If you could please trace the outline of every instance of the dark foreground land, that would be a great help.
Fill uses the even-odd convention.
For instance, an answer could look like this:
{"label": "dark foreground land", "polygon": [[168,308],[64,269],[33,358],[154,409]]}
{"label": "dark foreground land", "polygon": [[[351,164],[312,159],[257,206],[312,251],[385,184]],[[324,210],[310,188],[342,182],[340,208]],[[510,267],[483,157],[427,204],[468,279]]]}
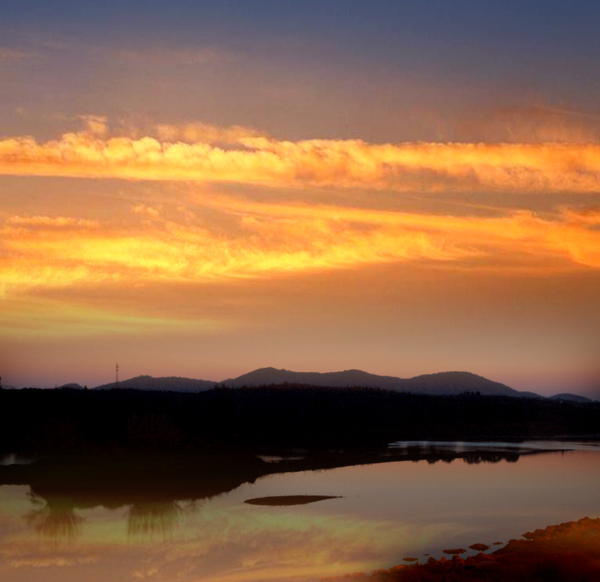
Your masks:
{"label": "dark foreground land", "polygon": [[[73,521],[76,509],[103,506],[111,508],[130,506],[138,513],[168,511],[176,500],[201,500],[225,493],[266,475],[399,461],[451,462],[458,459],[468,463],[517,462],[522,455],[541,454],[536,448],[488,446],[477,449],[452,449],[431,444],[388,448],[388,443],[397,440],[504,440],[600,433],[600,404],[465,394],[454,396],[429,396],[370,389],[331,389],[289,386],[240,389],[215,389],[199,393],[151,392],[119,389],[96,391],[66,389],[50,390],[0,390],[0,452],[19,453],[34,460],[30,464],[0,466],[0,485],[29,485],[33,496],[47,503],[43,524],[51,531]],[[265,456],[280,456],[279,462],[266,462]]]}
{"label": "dark foreground land", "polygon": [[323,582],[525,582],[596,582],[600,580],[600,519],[585,518],[575,522],[569,522],[524,534],[521,540],[513,539],[503,548],[488,554],[482,552],[465,560],[455,553],[451,560],[442,557],[440,561],[430,557],[427,563],[407,566],[402,565],[386,570],[379,570],[370,574],[358,573],[335,578],[326,578]]}
{"label": "dark foreground land", "polygon": [[[78,536],[78,509],[102,506],[110,508],[127,507],[129,533],[162,528],[177,516],[178,500],[205,500],[267,475],[383,462],[425,460],[430,463],[460,460],[469,463],[518,462],[521,455],[544,454],[541,450],[498,446],[454,449],[433,444],[388,448],[387,444],[396,440],[515,440],[600,434],[600,404],[465,394],[454,396],[429,396],[370,389],[329,389],[287,385],[278,387],[226,389],[220,388],[198,393],[152,392],[119,389],[94,391],[66,389],[50,390],[0,390],[0,451],[18,453],[35,460],[29,464],[0,466],[0,485],[27,485],[40,506],[27,517],[39,533],[55,543]],[[544,581],[567,582],[600,581],[600,520],[583,520],[528,534],[526,540],[513,540],[503,549],[462,560],[460,554],[422,564],[338,578],[335,582],[456,582]],[[282,505],[319,502],[324,496],[250,499],[248,503]],[[278,462],[268,462],[260,456],[280,456]]]}
{"label": "dark foreground land", "polygon": [[54,389],[0,390],[0,451],[42,453],[79,449],[119,449],[185,451],[224,446],[261,451],[299,447],[308,449],[349,448],[384,444],[395,440],[436,439],[476,439],[521,438],[600,434],[600,403],[582,403],[502,396],[482,396],[472,393],[449,396],[416,395],[369,388],[320,388],[292,385],[256,388],[218,388],[198,393],[158,392],[122,389],[98,390]]}

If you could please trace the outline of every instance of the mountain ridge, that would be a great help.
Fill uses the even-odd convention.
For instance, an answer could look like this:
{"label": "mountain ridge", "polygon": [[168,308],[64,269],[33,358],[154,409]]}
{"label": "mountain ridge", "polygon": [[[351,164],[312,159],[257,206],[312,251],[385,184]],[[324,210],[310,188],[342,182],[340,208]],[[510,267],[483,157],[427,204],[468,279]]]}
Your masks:
{"label": "mountain ridge", "polygon": [[372,374],[356,369],[325,373],[313,372],[296,372],[268,367],[258,369],[238,377],[220,382],[222,386],[233,387],[290,384],[343,388],[358,387],[377,388],[419,394],[458,394],[467,391],[488,395],[520,396],[522,393],[503,384],[488,379],[469,372],[444,372],[422,375],[406,379],[397,377]]}
{"label": "mountain ridge", "polygon": [[123,381],[110,383],[98,386],[93,389],[98,390],[117,388],[129,388],[141,390],[162,391],[191,392],[204,391],[212,388],[218,383],[213,381],[172,376],[166,377],[154,377],[147,375],[141,375]]}
{"label": "mountain ridge", "polygon": [[95,387],[96,390],[119,388],[127,388],[143,390],[190,392],[205,391],[217,386],[230,388],[268,386],[282,386],[287,384],[337,388],[374,388],[419,394],[451,395],[469,392],[491,395],[543,398],[531,392],[521,392],[506,385],[469,372],[457,371],[420,375],[412,378],[404,378],[373,374],[357,369],[352,369],[335,372],[298,372],[270,367],[264,367],[222,382],[178,377],[164,377],[156,378],[144,375]]}

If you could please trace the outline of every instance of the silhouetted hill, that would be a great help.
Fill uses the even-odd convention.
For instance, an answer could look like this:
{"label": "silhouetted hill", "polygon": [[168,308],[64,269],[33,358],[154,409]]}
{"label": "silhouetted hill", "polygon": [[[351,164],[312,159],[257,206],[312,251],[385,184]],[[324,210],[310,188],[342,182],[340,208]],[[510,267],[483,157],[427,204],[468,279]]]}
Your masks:
{"label": "silhouetted hill", "polygon": [[84,387],[77,383],[70,383],[60,386],[60,388],[67,389],[84,389]]}
{"label": "silhouetted hill", "polygon": [[553,400],[572,401],[572,402],[587,403],[592,402],[592,399],[579,395],[568,393],[562,393],[549,397]]}
{"label": "silhouetted hill", "polygon": [[[255,370],[249,373],[224,381],[219,385],[230,387],[252,387],[294,384],[308,386],[336,388],[377,388],[417,394],[454,395],[466,392],[478,392],[482,395],[496,395],[520,397],[541,397],[529,392],[520,392],[505,385],[468,372],[446,372],[419,376],[408,379],[372,374],[356,369],[328,373],[306,372],[297,372],[269,367]],[[142,390],[189,392],[203,391],[214,387],[217,383],[212,381],[175,377],[156,378],[146,375],[142,375],[116,383],[110,383],[96,387],[96,389],[128,388]],[[79,389],[79,385],[68,385]]]}
{"label": "silhouetted hill", "polygon": [[524,395],[522,393],[501,383],[495,382],[469,372],[443,372],[441,373],[431,374],[418,376],[404,381],[408,391],[419,394],[448,395],[459,394],[465,392],[478,392],[482,395],[488,395],[511,396],[519,397]]}
{"label": "silhouetted hill", "polygon": [[522,398],[531,398],[544,399],[547,398],[536,393],[527,391],[519,391],[519,392],[518,396]]}
{"label": "silhouetted hill", "polygon": [[95,387],[98,390],[118,388],[125,389],[133,389],[153,391],[195,392],[208,390],[214,387],[217,382],[177,377],[166,377],[156,378],[146,375],[142,375],[117,383],[111,383]]}
{"label": "silhouetted hill", "polygon": [[417,394],[448,395],[454,395],[466,392],[478,392],[482,395],[496,395],[522,397],[540,397],[532,393],[522,393],[505,385],[468,372],[446,372],[419,376],[409,379],[371,374],[360,370],[350,370],[329,373],[303,372],[296,372],[285,370],[281,370],[269,367],[256,370],[238,377],[224,381],[222,385],[230,387],[259,386],[290,384],[340,388],[351,387],[377,388]]}
{"label": "silhouetted hill", "polygon": [[[532,392],[516,390],[506,385],[469,372],[444,372],[417,376],[412,378],[403,378],[373,374],[355,369],[329,373],[307,372],[297,372],[269,367],[265,367],[222,382],[176,377],[166,377],[156,378],[146,375],[137,376],[117,383],[113,382],[96,387],[95,389],[125,388],[154,391],[196,392],[208,390],[216,386],[228,387],[232,388],[297,385],[336,388],[376,388],[416,394],[443,395],[454,395],[470,392],[488,395],[543,399],[544,397]],[[564,400],[583,403],[594,401],[580,395],[564,393],[551,397],[556,400]],[[65,384],[62,388],[84,388],[78,384]]]}
{"label": "silhouetted hill", "polygon": [[401,390],[403,380],[399,378],[372,374],[359,370],[349,370],[338,372],[325,373],[309,372],[296,372],[283,369],[278,369],[271,367],[258,369],[236,378],[226,380],[221,384],[230,387],[279,385],[287,383],[292,384],[340,388],[351,387],[363,387]]}

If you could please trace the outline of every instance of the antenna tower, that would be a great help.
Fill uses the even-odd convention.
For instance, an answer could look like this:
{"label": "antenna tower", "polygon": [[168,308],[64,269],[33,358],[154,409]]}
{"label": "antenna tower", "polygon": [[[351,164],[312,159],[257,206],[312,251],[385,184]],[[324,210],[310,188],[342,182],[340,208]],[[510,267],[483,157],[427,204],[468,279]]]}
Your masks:
{"label": "antenna tower", "polygon": [[117,362],[116,367],[116,383],[118,386],[119,382],[119,366]]}

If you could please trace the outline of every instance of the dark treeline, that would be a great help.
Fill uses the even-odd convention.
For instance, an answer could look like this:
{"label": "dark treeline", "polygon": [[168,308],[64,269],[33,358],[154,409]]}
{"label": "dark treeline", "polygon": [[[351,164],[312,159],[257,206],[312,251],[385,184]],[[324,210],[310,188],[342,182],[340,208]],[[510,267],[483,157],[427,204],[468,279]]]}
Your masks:
{"label": "dark treeline", "polygon": [[38,452],[76,448],[115,447],[138,449],[167,450],[217,446],[241,446],[258,450],[295,447],[315,448],[380,444],[394,440],[429,439],[462,439],[600,434],[600,403],[582,404],[547,400],[464,394],[456,396],[430,396],[371,389],[331,389],[289,385],[280,387],[246,388],[220,388],[198,393],[161,392],[120,389],[107,390],[41,389],[0,390],[0,450]]}

